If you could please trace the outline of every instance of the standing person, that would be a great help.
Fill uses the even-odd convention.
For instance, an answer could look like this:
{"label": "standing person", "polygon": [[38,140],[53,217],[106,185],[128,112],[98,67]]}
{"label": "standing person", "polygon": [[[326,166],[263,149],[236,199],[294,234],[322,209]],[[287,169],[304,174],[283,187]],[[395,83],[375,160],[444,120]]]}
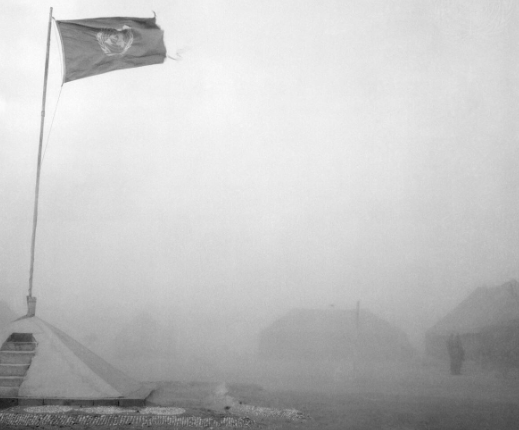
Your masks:
{"label": "standing person", "polygon": [[447,350],[449,355],[450,365],[450,371],[452,375],[454,375],[456,370],[456,361],[455,342],[455,338],[454,334],[451,334],[448,339],[446,343],[447,345]]}
{"label": "standing person", "polygon": [[465,352],[462,345],[461,338],[459,334],[455,334],[457,335],[454,338],[453,346],[454,354],[454,375],[461,375],[461,372],[462,364],[465,358]]}

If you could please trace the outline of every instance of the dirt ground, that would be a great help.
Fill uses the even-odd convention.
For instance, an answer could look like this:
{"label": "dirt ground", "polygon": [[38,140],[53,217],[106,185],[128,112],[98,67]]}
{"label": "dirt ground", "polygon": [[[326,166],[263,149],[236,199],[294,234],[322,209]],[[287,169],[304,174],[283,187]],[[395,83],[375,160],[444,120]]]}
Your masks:
{"label": "dirt ground", "polygon": [[[249,417],[253,422],[245,421],[244,428],[263,429],[381,429],[473,430],[484,429],[519,429],[519,375],[512,373],[504,377],[496,373],[482,373],[474,366],[466,365],[463,376],[450,376],[442,364],[423,363],[405,368],[388,366],[380,367],[369,366],[352,368],[344,364],[330,363],[326,364],[274,363],[267,369],[246,375],[234,375],[234,380],[209,382],[183,381],[154,383],[156,388],[148,400],[150,405],[184,407],[188,416],[211,417],[216,420],[205,428],[218,425],[222,417]],[[83,426],[75,424],[70,426],[1,427],[5,429],[37,428],[41,430],[62,429],[83,430],[89,428],[106,430],[116,428],[112,425],[100,426]],[[118,426],[118,428],[143,428],[143,424]],[[147,428],[172,428],[154,425]],[[202,428],[193,426],[173,428]]]}

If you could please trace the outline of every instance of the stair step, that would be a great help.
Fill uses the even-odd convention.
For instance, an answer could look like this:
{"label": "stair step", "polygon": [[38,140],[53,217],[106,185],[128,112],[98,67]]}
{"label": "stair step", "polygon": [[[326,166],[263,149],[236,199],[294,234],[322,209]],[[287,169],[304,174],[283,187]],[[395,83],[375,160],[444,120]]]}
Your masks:
{"label": "stair step", "polygon": [[24,376],[29,368],[29,364],[0,364],[0,376]]}
{"label": "stair step", "polygon": [[0,351],[0,364],[30,364],[35,354],[35,351]]}
{"label": "stair step", "polygon": [[5,341],[0,350],[3,351],[34,351],[36,348],[37,343],[35,342],[11,342]]}
{"label": "stair step", "polygon": [[3,387],[19,387],[22,383],[24,379],[23,377],[15,376],[0,376],[0,388]]}
{"label": "stair step", "polygon": [[6,398],[18,397],[19,390],[19,386],[14,387],[6,386],[0,386],[0,398]]}

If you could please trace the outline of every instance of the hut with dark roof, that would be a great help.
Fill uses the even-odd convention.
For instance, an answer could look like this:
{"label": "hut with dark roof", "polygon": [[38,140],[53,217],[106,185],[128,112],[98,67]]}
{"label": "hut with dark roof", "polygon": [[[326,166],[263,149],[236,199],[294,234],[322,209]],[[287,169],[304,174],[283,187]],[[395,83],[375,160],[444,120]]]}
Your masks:
{"label": "hut with dark roof", "polygon": [[405,360],[415,356],[415,352],[404,332],[367,310],[362,311],[335,309],[294,309],[261,332],[259,343],[259,356],[267,359],[348,360],[358,358],[371,361],[384,360]]}

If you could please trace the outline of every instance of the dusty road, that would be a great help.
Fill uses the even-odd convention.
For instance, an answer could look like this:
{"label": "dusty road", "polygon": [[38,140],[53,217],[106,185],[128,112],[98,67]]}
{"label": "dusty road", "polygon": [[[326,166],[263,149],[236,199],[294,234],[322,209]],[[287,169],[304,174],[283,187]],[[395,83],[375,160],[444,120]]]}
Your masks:
{"label": "dusty road", "polygon": [[[490,429],[495,430],[504,429],[517,430],[519,421],[519,408],[517,404],[497,402],[452,400],[443,398],[404,398],[400,396],[384,395],[329,394],[312,392],[291,392],[264,393],[264,396],[275,396],[275,401],[268,402],[279,407],[287,406],[298,409],[309,416],[308,420],[295,420],[264,417],[251,414],[252,422],[243,421],[225,424],[220,418],[232,416],[231,412],[219,415],[202,411],[190,410],[189,415],[203,416],[207,421],[186,420],[184,426],[180,421],[175,425],[164,425],[158,422],[135,421],[129,425],[122,422],[116,426],[114,422],[107,424],[89,425],[75,424],[68,425],[58,424],[54,425],[2,426],[6,430],[27,428],[44,430],[59,429],[100,429],[105,430],[117,428],[216,428],[221,425],[225,428],[238,427],[256,429],[382,429],[386,430],[393,429],[439,429],[467,430]],[[212,421],[207,420],[208,416],[217,419]]]}
{"label": "dusty road", "polygon": [[[481,374],[469,367],[462,377],[452,377],[441,368],[419,366],[411,369],[356,369],[354,373],[334,366],[320,370],[291,366],[289,371],[284,368],[272,368],[266,373],[252,375],[253,382],[159,382],[148,402],[155,407],[183,408],[185,413],[169,418],[130,418],[140,415],[134,411],[120,414],[118,419],[71,423],[73,419],[52,423],[34,423],[26,426],[0,425],[5,430],[33,428],[41,430],[62,429],[167,428],[226,428],[277,429],[395,429],[454,430],[504,429],[517,430],[519,426],[519,377],[510,374],[506,379],[494,374]],[[77,417],[78,411],[65,413]]]}

